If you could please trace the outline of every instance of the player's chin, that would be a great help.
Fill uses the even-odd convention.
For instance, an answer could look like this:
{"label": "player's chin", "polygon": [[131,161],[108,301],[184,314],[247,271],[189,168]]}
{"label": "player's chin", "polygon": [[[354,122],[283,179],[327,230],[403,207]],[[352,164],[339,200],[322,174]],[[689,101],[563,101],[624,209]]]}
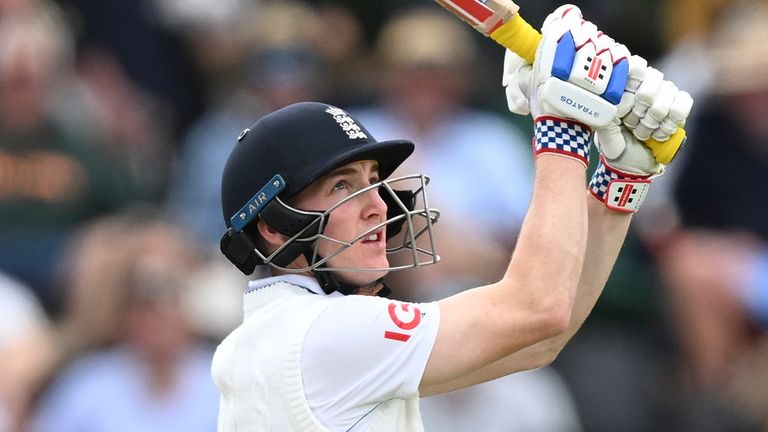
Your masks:
{"label": "player's chin", "polygon": [[365,271],[349,271],[343,272],[343,279],[354,285],[363,286],[376,281],[386,276],[389,270],[389,263],[386,254],[376,255],[344,267],[355,269],[365,269]]}
{"label": "player's chin", "polygon": [[386,243],[382,241],[376,241],[378,242],[358,243],[354,245],[352,250],[350,250],[350,255],[355,254],[354,260],[357,261],[353,267],[355,268],[378,269],[387,269],[389,265],[386,249]]}
{"label": "player's chin", "polygon": [[381,271],[353,271],[341,272],[340,277],[343,281],[354,286],[363,287],[369,286],[387,275],[386,269]]}

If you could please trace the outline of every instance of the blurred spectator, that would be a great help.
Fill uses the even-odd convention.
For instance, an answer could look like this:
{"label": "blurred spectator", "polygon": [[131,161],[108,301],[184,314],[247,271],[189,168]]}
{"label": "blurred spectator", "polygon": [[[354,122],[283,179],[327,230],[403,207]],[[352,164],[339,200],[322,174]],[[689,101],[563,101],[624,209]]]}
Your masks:
{"label": "blurred spectator", "polygon": [[47,309],[55,308],[57,294],[50,285],[60,248],[74,228],[91,217],[115,210],[135,196],[133,186],[125,175],[119,162],[110,158],[94,139],[93,135],[75,134],[74,129],[59,123],[53,113],[60,90],[73,83],[71,35],[51,3],[31,2],[0,18],[0,246],[0,268],[15,275],[29,284],[42,299]]}
{"label": "blurred spectator", "polygon": [[[81,83],[78,93],[67,95],[61,106],[70,107],[78,102],[75,98],[81,97],[85,102],[82,113],[73,113],[71,109],[56,114],[71,128],[79,125],[87,127],[90,134],[98,136],[100,146],[118,161],[137,189],[138,198],[157,201],[163,198],[168,183],[170,159],[176,144],[171,135],[169,114],[160,102],[134,83],[113,56],[105,51],[92,50],[80,55],[78,66],[78,76]],[[74,114],[82,118],[72,118]]]}
{"label": "blurred spectator", "polygon": [[433,5],[432,0],[321,0],[306,0],[312,4],[321,7],[335,6],[344,8],[354,14],[361,22],[366,46],[374,42],[380,32],[382,27],[390,20],[393,15],[404,9],[412,7],[415,5]]}
{"label": "blurred spectator", "polygon": [[325,94],[324,101],[340,107],[348,107],[369,102],[374,95],[375,89],[375,83],[369,77],[375,75],[370,57],[370,50],[364,39],[364,30],[361,23],[347,8],[331,5],[324,5],[317,9],[318,30],[313,38],[314,48],[323,60],[323,68],[325,76],[323,93]]}
{"label": "blurred spectator", "polygon": [[[593,313],[552,365],[561,374],[573,396],[584,430],[591,432],[627,432],[676,431],[672,420],[677,414],[678,406],[669,377],[674,366],[668,334],[669,328],[661,309],[657,274],[636,238],[629,238],[620,258]],[[698,429],[683,429],[679,432],[686,432]]]}
{"label": "blurred spectator", "polygon": [[29,6],[29,5],[34,3],[37,0],[0,0],[0,16],[9,14],[14,13]]}
{"label": "blurred spectator", "polygon": [[[137,243],[146,240],[135,235],[136,230],[143,232],[148,216],[127,214],[96,220],[78,232],[65,251],[59,283],[65,289],[64,312],[57,322],[57,342],[65,360],[83,352],[113,345],[118,340],[120,323],[114,318],[122,313],[123,298],[121,280],[125,278],[126,269],[123,264],[130,261],[136,253]],[[185,287],[184,306],[195,332],[213,341],[219,341],[240,322],[242,293],[242,274],[238,272],[226,272],[221,270],[222,264],[228,270],[232,267],[225,258],[217,258],[197,262],[194,269],[187,269],[190,273]],[[198,244],[191,239],[187,239],[189,243],[185,256],[193,253]],[[115,247],[116,241],[122,242],[120,247]],[[179,228],[172,228],[180,236]]]}
{"label": "blurred spectator", "polygon": [[222,218],[220,196],[220,180],[227,157],[239,133],[262,115],[297,101],[321,98],[322,63],[313,48],[312,39],[317,23],[314,10],[299,2],[280,1],[259,7],[252,11],[242,11],[242,31],[237,32],[241,39],[229,41],[238,52],[236,56],[240,62],[237,69],[218,77],[223,90],[219,99],[191,128],[177,156],[176,173],[169,195],[169,203],[171,210],[182,224],[213,250],[218,247],[219,240],[226,229]]}
{"label": "blurred spectator", "polygon": [[698,119],[689,129],[692,143],[677,179],[675,194],[682,226],[659,250],[659,263],[664,271],[672,302],[671,311],[679,343],[687,404],[686,426],[697,430],[715,417],[728,419],[706,429],[714,431],[752,430],[758,423],[761,431],[768,429],[767,385],[756,378],[765,377],[766,351],[768,320],[768,205],[753,188],[768,180],[768,85],[765,71],[768,66],[768,28],[764,25],[768,19],[768,5],[763,2],[745,2],[726,10],[715,30],[708,38],[708,53],[712,75],[711,98],[698,100]]}
{"label": "blurred spectator", "polygon": [[261,1],[257,0],[152,0],[159,12],[161,19],[170,30],[181,38],[183,47],[205,84],[196,90],[201,93],[204,103],[199,113],[180,132],[179,138],[183,138],[189,128],[205,110],[218,103],[234,89],[242,78],[240,74],[243,50],[245,23],[253,24],[252,19],[261,7]]}
{"label": "blurred spectator", "polygon": [[[216,428],[218,393],[209,374],[213,345],[203,341],[195,332],[186,307],[187,286],[194,271],[202,264],[197,247],[189,241],[188,235],[174,226],[150,215],[129,215],[99,221],[83,233],[72,262],[91,265],[73,268],[79,273],[71,275],[80,283],[73,286],[60,340],[68,359],[42,398],[31,431],[210,431]],[[106,347],[94,347],[95,342],[107,342]],[[107,329],[89,329],[106,324]],[[78,336],[84,340],[73,343]]]}
{"label": "blurred spectator", "polygon": [[666,52],[659,65],[659,69],[663,71],[666,77],[674,82],[681,88],[686,89],[697,101],[709,91],[715,77],[709,65],[710,61],[709,48],[710,38],[720,16],[731,3],[726,0],[668,0],[663,2],[661,23],[665,38]]}
{"label": "blurred spectator", "polygon": [[[199,4],[186,4],[192,9],[184,13],[179,10],[189,0],[143,0],[128,2],[105,2],[86,0],[60,0],[74,29],[77,43],[77,71],[80,85],[60,96],[61,101],[54,115],[70,128],[84,129],[90,134],[98,135],[104,148],[123,164],[131,179],[140,189],[142,197],[156,202],[164,198],[167,191],[171,158],[180,140],[181,133],[202,111],[207,93],[207,85],[186,42],[187,35],[194,26],[186,24],[212,8]],[[218,13],[210,13],[212,20],[227,14],[229,2],[218,2]]]}
{"label": "blurred spectator", "polygon": [[[141,225],[152,222],[148,216],[132,213],[96,219],[75,233],[65,250],[58,281],[64,290],[62,314],[57,321],[57,341],[63,353],[64,361],[81,353],[114,345],[119,340],[121,322],[115,318],[124,314],[125,280],[130,269],[128,265],[137,260],[140,247],[149,240],[147,228]],[[184,251],[183,257],[195,253],[191,251]],[[153,229],[158,230],[161,226],[154,222]]]}
{"label": "blurred spectator", "polygon": [[174,26],[174,13],[185,5],[190,14],[206,11],[213,16],[215,8],[225,11],[230,1],[221,0],[214,2],[158,0],[107,1],[96,0],[58,0],[77,25],[78,45],[83,57],[87,59],[92,55],[108,58],[127,80],[136,85],[145,96],[159,106],[174,139],[200,114],[204,104],[205,85],[183,42],[182,29]]}
{"label": "blurred spectator", "polygon": [[705,38],[711,34],[713,28],[718,25],[719,17],[734,3],[727,0],[668,0],[662,2],[663,18],[660,23],[663,28],[664,38],[667,46],[672,46],[686,40]]}
{"label": "blurred spectator", "polygon": [[[415,301],[432,301],[473,286],[498,280],[503,274],[517,231],[529,202],[533,176],[530,140],[502,117],[470,106],[473,80],[467,79],[479,62],[473,31],[438,7],[407,9],[386,23],[376,44],[375,54],[380,66],[380,103],[351,111],[379,141],[408,136],[416,145],[414,153],[395,174],[423,173],[431,177],[429,206],[441,209],[440,223],[436,227],[441,264],[420,269],[418,283],[411,283],[408,271],[388,276],[388,281],[397,297]],[[426,398],[420,401],[426,430],[457,431],[472,429],[488,431],[518,429],[529,431],[580,431],[579,420],[567,389],[553,368],[545,368],[522,375],[496,380],[450,394]],[[475,181],[456,180],[458,170]],[[534,405],[547,406],[548,410],[531,410]],[[471,234],[460,228],[472,224]],[[526,399],[530,404],[517,402]]]}
{"label": "blurred spectator", "polygon": [[425,398],[420,401],[421,414],[426,431],[447,432],[465,432],[469,431],[498,432],[523,431],[528,432],[576,432],[584,430],[581,426],[577,409],[562,378],[551,367],[515,373],[495,380],[450,393]]}
{"label": "blurred spectator", "polygon": [[25,431],[25,422],[30,402],[42,385],[56,359],[52,329],[48,319],[34,294],[24,285],[0,273],[0,431],[15,432]]}

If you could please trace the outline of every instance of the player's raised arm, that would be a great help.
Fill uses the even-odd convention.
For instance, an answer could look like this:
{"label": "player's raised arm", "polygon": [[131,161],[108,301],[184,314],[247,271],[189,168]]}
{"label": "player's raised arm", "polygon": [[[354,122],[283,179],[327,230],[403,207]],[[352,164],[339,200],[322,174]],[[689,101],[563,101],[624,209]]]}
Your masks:
{"label": "player's raised arm", "polygon": [[[570,315],[570,320],[563,332],[556,336],[531,345],[475,371],[454,380],[423,388],[422,395],[447,392],[500,377],[513,372],[539,367],[552,361],[579,328],[593,308],[609,276],[625,238],[632,214],[638,210],[653,178],[663,174],[665,166],[657,162],[658,155],[667,152],[664,143],[677,129],[683,127],[692,105],[690,96],[670,82],[655,80],[662,75],[637,56],[629,58],[630,69],[626,86],[615,118],[609,124],[596,129],[595,142],[600,152],[598,166],[589,183],[586,201],[588,228],[586,251]],[[511,109],[523,109],[535,100],[536,94],[524,94],[519,83],[528,79],[530,72],[521,69],[525,63],[508,51],[505,66],[505,82]],[[659,137],[658,148],[653,151],[641,139],[646,140],[649,134]],[[636,94],[643,93],[643,107],[637,107]],[[671,139],[667,145],[676,152],[680,145]],[[649,110],[650,106],[658,107],[652,114]],[[644,79],[648,76],[652,77],[650,83]],[[668,155],[668,161],[675,155]]]}
{"label": "player's raised arm", "polygon": [[[618,255],[630,222],[631,216],[640,208],[653,180],[664,173],[666,166],[657,161],[661,157],[668,161],[673,160],[681,146],[671,137],[683,128],[692,107],[693,101],[687,92],[679,90],[672,82],[664,80],[660,71],[648,66],[644,59],[634,56],[630,59],[631,68],[628,82],[615,121],[605,127],[596,130],[595,143],[600,152],[600,160],[588,186],[589,193],[588,202],[589,233],[584,266],[579,283],[575,305],[568,330],[556,340],[550,341],[558,352],[578,329],[590,313],[605,285]],[[650,135],[656,138],[655,148],[651,149],[647,140]],[[646,81],[648,76],[661,77],[661,83]],[[643,93],[642,102],[634,96]]]}
{"label": "player's raised arm", "polygon": [[[575,293],[583,265],[587,236],[587,212],[584,196],[585,173],[594,118],[604,115],[613,116],[616,107],[589,90],[559,80],[551,75],[551,64],[557,50],[557,42],[565,32],[582,28],[581,16],[564,18],[558,10],[544,29],[542,42],[527,91],[530,97],[530,110],[535,120],[534,154],[536,161],[536,178],[531,203],[507,272],[498,283],[470,290],[440,301],[441,316],[439,332],[421,383],[422,393],[430,393],[429,388],[474,372],[489,364],[539,342],[562,334],[569,326]],[[578,105],[588,106],[593,113],[592,121],[568,104],[562,105],[544,99],[555,87],[565,89]],[[496,185],[500,194],[504,191],[504,185]],[[575,121],[576,116],[593,124]]]}

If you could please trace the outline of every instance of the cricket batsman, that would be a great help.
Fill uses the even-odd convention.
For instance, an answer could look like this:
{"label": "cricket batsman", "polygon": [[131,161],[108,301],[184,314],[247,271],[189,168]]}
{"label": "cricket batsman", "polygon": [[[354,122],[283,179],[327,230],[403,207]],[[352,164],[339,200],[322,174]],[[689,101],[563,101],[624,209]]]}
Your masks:
{"label": "cricket batsman", "polygon": [[[668,139],[683,127],[692,103],[688,95],[663,78],[662,74],[582,18],[579,8],[565,4],[546,18],[532,64],[508,50],[502,78],[510,110],[534,117],[533,152],[536,168],[532,199],[508,268],[500,280],[432,303],[408,303],[389,299],[382,278],[390,271],[438,263],[432,226],[439,221],[439,210],[429,207],[426,174],[392,177],[392,173],[413,152],[414,144],[408,140],[377,141],[361,123],[338,107],[316,102],[297,103],[266,115],[240,134],[221,178],[223,214],[228,228],[221,241],[221,251],[246,275],[260,265],[269,266],[272,277],[251,281],[244,295],[244,321],[217,348],[211,372],[221,392],[218,431],[387,432],[423,431],[418,398],[457,390],[520,371],[542,367],[553,361],[590,313],[614,265],[634,212],[640,207],[653,179],[666,168],[643,141],[653,137],[664,154],[676,153],[681,143]],[[504,184],[486,184],[482,178],[466,178],[478,188],[493,188],[503,195]],[[599,158],[598,168],[588,184],[584,177],[590,158]],[[389,262],[392,254],[404,254],[408,261]],[[600,154],[589,155],[593,138]],[[467,220],[464,229],[472,230],[473,221]],[[480,135],[476,151],[484,151]]]}

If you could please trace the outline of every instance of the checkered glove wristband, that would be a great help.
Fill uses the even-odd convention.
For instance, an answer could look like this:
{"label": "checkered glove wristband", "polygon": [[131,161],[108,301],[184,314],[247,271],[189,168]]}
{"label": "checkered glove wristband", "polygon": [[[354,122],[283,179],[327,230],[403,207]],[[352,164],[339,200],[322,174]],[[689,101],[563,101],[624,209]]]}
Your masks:
{"label": "checkered glove wristband", "polygon": [[589,184],[589,189],[592,195],[598,200],[605,204],[609,208],[616,211],[630,213],[635,213],[643,202],[651,184],[650,175],[645,176],[626,173],[618,170],[608,165],[601,154],[599,163],[593,175]]}
{"label": "checkered glove wristband", "polygon": [[574,120],[564,119],[548,116],[540,116],[535,119],[534,152],[535,156],[545,153],[554,153],[575,159],[581,162],[586,168],[589,164],[589,154],[590,142],[592,130],[587,126]]}

